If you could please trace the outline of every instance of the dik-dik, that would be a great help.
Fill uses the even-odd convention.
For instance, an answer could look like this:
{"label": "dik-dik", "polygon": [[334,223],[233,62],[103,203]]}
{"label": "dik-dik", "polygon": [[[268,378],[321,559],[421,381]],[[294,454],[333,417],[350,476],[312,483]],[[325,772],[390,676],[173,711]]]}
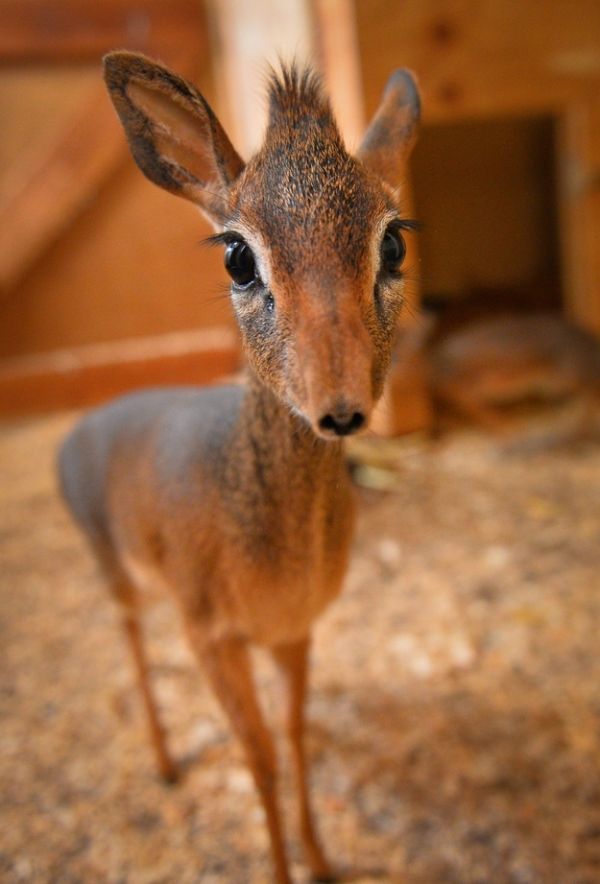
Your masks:
{"label": "dik-dik", "polygon": [[267,819],[276,881],[290,882],[278,802],[275,751],[257,701],[247,650],[251,642],[268,648],[280,668],[288,688],[287,727],[297,782],[301,836],[309,868],[316,879],[331,880],[336,876],[318,840],[310,808],[303,743],[303,711],[311,630],[315,620],[339,592],[346,569],[353,522],[351,491],[344,462],[343,437],[365,428],[381,393],[403,298],[404,229],[411,226],[400,210],[398,186],[419,117],[418,93],[409,72],[394,72],[355,158],[346,151],[316,75],[291,67],[270,78],[268,125],[262,148],[248,163],[243,163],[208,104],[192,84],[139,54],[115,51],[105,58],[105,80],[139,168],[152,182],[195,203],[213,223],[231,281],[231,300],[242,334],[248,365],[245,385],[155,390],[128,395],[91,413],[78,424],[60,450],[60,471],[65,498],[92,546],[115,598],[121,605],[160,770],[167,779],[175,776],[149,681],[138,616],[139,591],[152,582],[167,587],[180,608],[191,645],[244,748]]}

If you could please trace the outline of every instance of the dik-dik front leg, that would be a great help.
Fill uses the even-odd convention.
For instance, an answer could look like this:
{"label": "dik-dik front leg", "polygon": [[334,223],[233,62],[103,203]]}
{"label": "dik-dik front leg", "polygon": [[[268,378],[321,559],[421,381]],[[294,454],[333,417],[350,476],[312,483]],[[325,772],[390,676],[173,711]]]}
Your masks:
{"label": "dik-dik front leg", "polygon": [[298,799],[300,834],[307,861],[315,879],[321,881],[335,881],[335,874],[323,851],[318,839],[311,806],[304,742],[305,702],[307,689],[308,667],[310,639],[296,643],[272,648],[272,653],[284,677],[287,694],[286,727],[289,740],[295,776]]}
{"label": "dik-dik front leg", "polygon": [[234,729],[244,748],[247,760],[264,808],[270,837],[276,884],[291,884],[286,855],[280,814],[277,797],[277,769],[275,749],[258,703],[247,647],[244,641],[232,638],[207,642],[201,629],[192,623],[187,626],[193,647]]}

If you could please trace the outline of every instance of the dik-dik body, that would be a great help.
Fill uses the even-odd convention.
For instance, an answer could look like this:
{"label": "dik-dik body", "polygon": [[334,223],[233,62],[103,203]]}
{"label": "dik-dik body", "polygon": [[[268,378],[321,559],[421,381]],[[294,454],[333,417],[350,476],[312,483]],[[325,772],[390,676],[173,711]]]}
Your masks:
{"label": "dik-dik body", "polygon": [[397,188],[418,119],[418,97],[411,75],[401,70],[393,75],[356,158],[347,154],[316,76],[290,68],[270,78],[269,119],[263,148],[244,165],[205,100],[192,85],[140,55],[117,51],[105,59],[106,81],[138,166],[155,183],[196,203],[219,230],[214,240],[225,245],[225,263],[232,279],[231,294],[249,362],[246,385],[150,391],[124,397],[91,413],[73,431],[60,452],[60,472],[66,501],[92,544],[116,599],[121,603],[160,769],[167,778],[175,775],[150,687],[135,602],[147,582],[167,587],[180,607],[191,644],[244,747],[266,814],[277,882],[290,881],[277,800],[275,752],[256,699],[248,657],[249,642],[269,648],[280,667],[289,689],[288,728],[298,787],[300,828],[308,864],[315,878],[332,879],[334,874],[315,833],[308,799],[302,738],[307,661],[312,623],[340,590],[346,567],[352,527],[352,499],[343,458],[342,438],[365,427],[383,385],[402,299],[403,228],[410,226],[400,212]]}

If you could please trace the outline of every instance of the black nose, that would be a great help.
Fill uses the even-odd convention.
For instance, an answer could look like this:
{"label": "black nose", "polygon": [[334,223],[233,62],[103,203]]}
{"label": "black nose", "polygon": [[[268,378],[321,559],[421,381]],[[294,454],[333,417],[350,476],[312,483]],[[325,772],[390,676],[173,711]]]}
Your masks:
{"label": "black nose", "polygon": [[361,412],[357,411],[338,410],[327,414],[319,420],[319,428],[328,435],[346,436],[357,432],[365,423],[365,417]]}

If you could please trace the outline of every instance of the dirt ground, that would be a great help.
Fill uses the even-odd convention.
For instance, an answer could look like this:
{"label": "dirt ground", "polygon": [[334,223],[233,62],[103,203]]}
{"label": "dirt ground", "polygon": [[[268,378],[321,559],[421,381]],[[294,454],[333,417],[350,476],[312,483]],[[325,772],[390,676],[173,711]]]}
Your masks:
{"label": "dirt ground", "polygon": [[[334,859],[357,868],[384,865],[390,882],[591,884],[600,881],[600,446],[591,444],[556,451],[504,454],[487,438],[463,433],[434,448],[412,439],[396,447],[397,479],[386,491],[361,490],[358,535],[345,593],[321,621],[316,632],[309,734],[315,802],[325,843]],[[157,781],[119,623],[91,558],[56,497],[52,466],[55,446],[73,420],[69,415],[4,426],[0,434],[0,588],[1,592],[0,881],[9,882],[172,884],[269,881],[267,843],[261,813],[238,748],[187,648],[172,607],[163,602],[146,613],[153,670],[173,749],[185,772],[181,784],[170,788]],[[284,777],[283,793],[296,881],[306,880],[293,825],[292,790]],[[258,656],[257,671],[270,715],[278,713],[277,682],[268,661]]]}

